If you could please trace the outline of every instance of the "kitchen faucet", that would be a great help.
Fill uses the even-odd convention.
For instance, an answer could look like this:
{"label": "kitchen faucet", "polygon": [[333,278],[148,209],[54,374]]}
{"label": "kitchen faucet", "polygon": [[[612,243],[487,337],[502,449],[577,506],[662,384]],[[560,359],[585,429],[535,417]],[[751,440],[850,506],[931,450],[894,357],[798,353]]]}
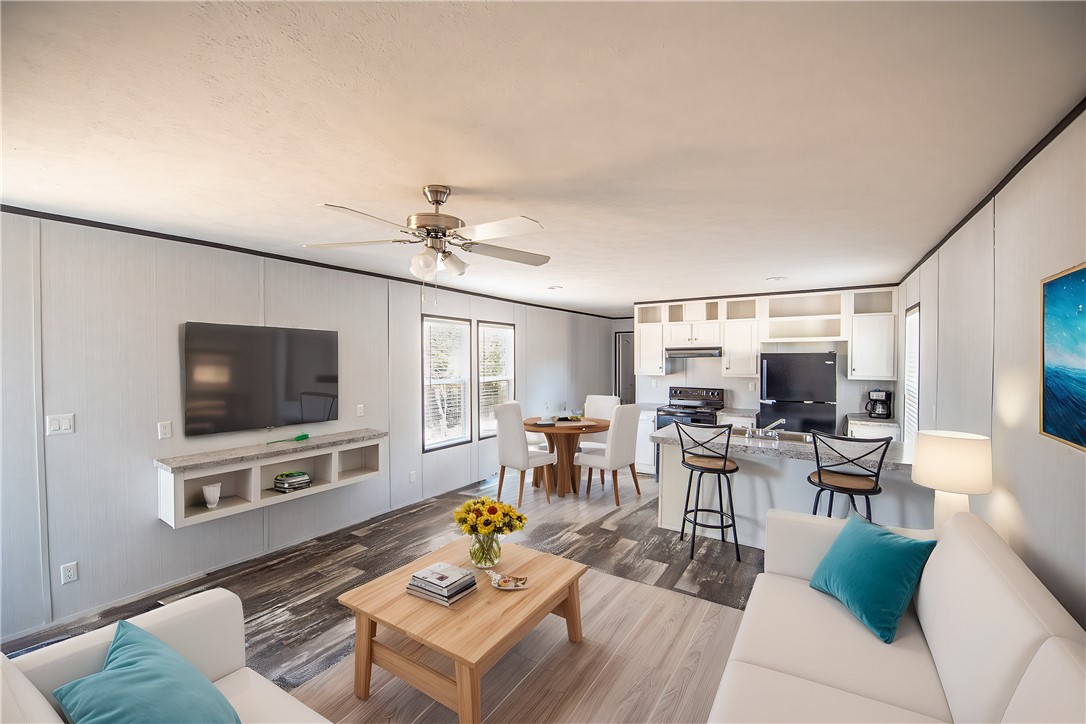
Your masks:
{"label": "kitchen faucet", "polygon": [[786,418],[781,418],[762,428],[759,432],[760,436],[765,437],[775,438],[779,439],[779,433],[774,429],[786,423]]}

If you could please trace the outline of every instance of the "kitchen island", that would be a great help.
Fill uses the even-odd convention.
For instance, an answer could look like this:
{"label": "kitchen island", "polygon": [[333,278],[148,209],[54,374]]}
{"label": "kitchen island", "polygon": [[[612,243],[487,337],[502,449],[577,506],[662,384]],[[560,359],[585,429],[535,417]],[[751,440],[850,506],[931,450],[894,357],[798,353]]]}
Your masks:
{"label": "kitchen island", "polygon": [[[739,471],[731,476],[738,538],[741,545],[764,548],[766,512],[771,508],[810,513],[817,489],[805,480],[815,469],[813,443],[747,437],[733,432],[729,455],[739,466]],[[903,459],[904,450],[901,443],[893,442],[890,446],[884,462],[880,481],[883,492],[871,498],[874,522],[884,525],[923,529],[932,528],[934,491],[911,483],[911,464]],[[659,447],[658,477],[659,483],[658,526],[679,532],[683,515],[689,470],[682,466],[681,448],[675,426],[671,425],[652,433],[650,440]],[[717,507],[716,484],[703,481],[701,507]],[[848,501],[847,496],[836,495],[835,514],[844,516]],[[719,537],[719,530],[699,529],[697,534]],[[820,512],[824,514],[828,495],[823,495]],[[723,451],[723,443],[708,445],[711,449]],[[716,516],[703,516],[705,523],[714,523]],[[858,507],[864,511],[862,500],[857,500]]]}

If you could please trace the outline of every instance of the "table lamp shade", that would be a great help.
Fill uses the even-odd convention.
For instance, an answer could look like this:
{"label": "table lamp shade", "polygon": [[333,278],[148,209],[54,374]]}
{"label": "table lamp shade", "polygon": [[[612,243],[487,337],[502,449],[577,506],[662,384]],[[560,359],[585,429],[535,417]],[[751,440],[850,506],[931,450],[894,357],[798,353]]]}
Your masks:
{"label": "table lamp shade", "polygon": [[919,485],[941,491],[963,494],[981,495],[992,492],[992,462],[990,438],[970,433],[934,430],[918,431],[912,470],[912,480]]}

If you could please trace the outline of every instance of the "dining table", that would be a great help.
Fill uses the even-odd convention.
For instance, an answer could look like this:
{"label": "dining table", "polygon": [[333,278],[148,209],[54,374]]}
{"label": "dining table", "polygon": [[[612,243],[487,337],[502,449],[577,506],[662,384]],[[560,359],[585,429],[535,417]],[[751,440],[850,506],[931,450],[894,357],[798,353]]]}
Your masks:
{"label": "dining table", "polygon": [[[581,435],[608,431],[610,421],[596,418],[582,418],[578,420],[568,420],[556,419],[553,424],[539,424],[541,417],[532,417],[524,420],[524,431],[540,433],[545,436],[550,451],[557,454],[556,475],[556,492],[560,498],[571,492],[579,493],[579,476],[575,473],[574,458],[578,448],[578,442]],[[539,483],[533,479],[533,484]]]}

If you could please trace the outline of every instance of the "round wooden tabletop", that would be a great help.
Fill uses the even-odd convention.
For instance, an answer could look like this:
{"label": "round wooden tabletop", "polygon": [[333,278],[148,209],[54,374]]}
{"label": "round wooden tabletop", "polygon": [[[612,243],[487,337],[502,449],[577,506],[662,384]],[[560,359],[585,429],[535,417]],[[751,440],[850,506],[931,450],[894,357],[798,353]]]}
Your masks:
{"label": "round wooden tabletop", "polygon": [[546,434],[584,434],[602,432],[609,430],[609,421],[595,418],[583,418],[579,421],[556,421],[554,425],[538,425],[539,417],[532,417],[524,420],[524,430]]}

